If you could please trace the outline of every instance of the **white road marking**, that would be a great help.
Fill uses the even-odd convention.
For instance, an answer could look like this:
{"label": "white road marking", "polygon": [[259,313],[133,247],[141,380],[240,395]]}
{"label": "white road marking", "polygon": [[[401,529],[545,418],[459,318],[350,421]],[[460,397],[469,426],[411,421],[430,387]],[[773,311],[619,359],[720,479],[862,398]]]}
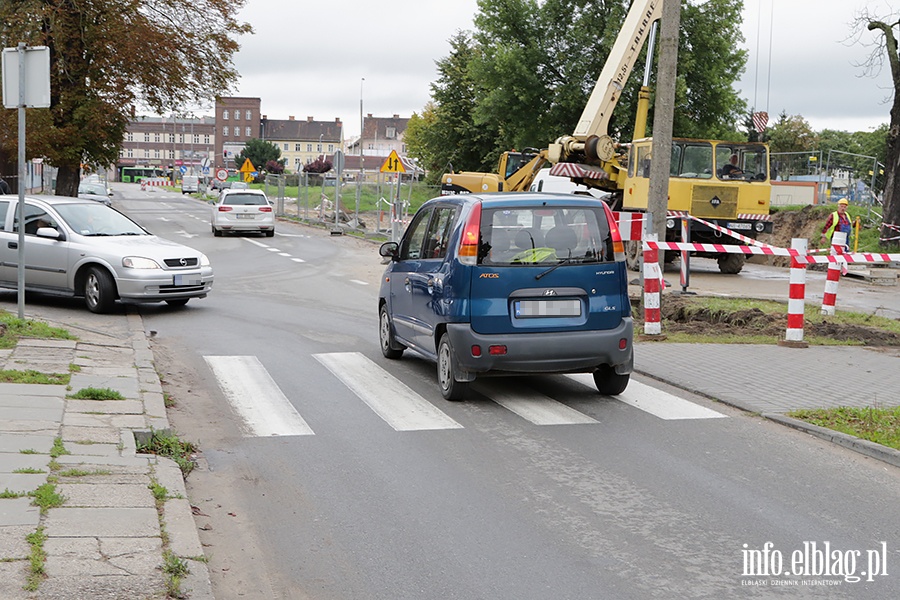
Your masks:
{"label": "white road marking", "polygon": [[594,419],[546,396],[510,379],[505,378],[501,379],[479,381],[476,385],[480,392],[507,409],[525,419],[537,425],[586,424],[599,422]]}
{"label": "white road marking", "polygon": [[361,285],[369,285],[369,283],[367,282],[355,279],[351,279],[350,282],[355,283]]}
{"label": "white road marking", "polygon": [[339,379],[395,430],[400,431],[409,431],[463,428],[460,424],[435,407],[407,386],[359,352],[318,354],[312,355]]}
{"label": "white road marking", "polygon": [[306,262],[306,261],[300,258],[298,258],[295,257],[290,259],[295,262],[302,263]]}
{"label": "white road marking", "polygon": [[[728,418],[725,415],[650,386],[636,381],[632,379],[623,393],[614,398],[629,405],[649,413],[664,420],[676,420],[699,419]],[[596,390],[592,375],[588,374],[574,374],[568,377]]]}
{"label": "white road marking", "polygon": [[241,238],[248,242],[258,246],[262,248],[268,249],[271,248],[267,245],[250,238]]}
{"label": "white road marking", "polygon": [[213,372],[224,394],[244,422],[246,434],[252,437],[306,435],[314,435],[313,431],[296,410],[255,356],[203,356]]}

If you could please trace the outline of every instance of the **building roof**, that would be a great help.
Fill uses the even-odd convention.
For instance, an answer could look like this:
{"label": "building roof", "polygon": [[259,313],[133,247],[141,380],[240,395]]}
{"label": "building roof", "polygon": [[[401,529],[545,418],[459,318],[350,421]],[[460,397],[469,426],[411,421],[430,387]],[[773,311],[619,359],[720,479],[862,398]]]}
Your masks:
{"label": "building roof", "polygon": [[315,121],[311,116],[304,120],[297,120],[292,118],[285,120],[263,119],[263,140],[289,140],[318,142],[321,135],[323,142],[340,143],[342,139],[343,126],[339,118],[332,121]]}

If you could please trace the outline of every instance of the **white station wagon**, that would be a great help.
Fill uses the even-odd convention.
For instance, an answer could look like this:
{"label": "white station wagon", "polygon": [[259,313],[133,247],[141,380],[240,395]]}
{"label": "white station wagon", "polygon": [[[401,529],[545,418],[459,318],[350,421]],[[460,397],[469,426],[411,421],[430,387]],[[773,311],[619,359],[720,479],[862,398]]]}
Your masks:
{"label": "white station wagon", "polygon": [[[24,210],[24,282],[26,291],[62,296],[83,297],[89,310],[96,313],[110,312],[117,299],[126,302],[165,302],[174,306],[182,306],[192,298],[204,298],[213,286],[213,271],[205,254],[183,245],[157,237],[117,210],[96,201],[56,196],[26,196]],[[19,242],[18,199],[15,195],[0,196],[0,287],[18,289]]]}

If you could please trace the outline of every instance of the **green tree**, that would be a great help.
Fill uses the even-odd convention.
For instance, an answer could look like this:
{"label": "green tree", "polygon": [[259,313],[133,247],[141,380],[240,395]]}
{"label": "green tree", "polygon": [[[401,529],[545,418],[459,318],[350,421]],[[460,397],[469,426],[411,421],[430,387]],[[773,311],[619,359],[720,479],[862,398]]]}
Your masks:
{"label": "green tree", "polygon": [[804,152],[816,149],[818,142],[818,137],[806,120],[800,115],[789,116],[783,110],[778,119],[767,131],[768,140],[771,152],[775,153],[786,152]]}
{"label": "green tree", "polygon": [[[249,25],[238,22],[236,16],[246,0],[94,0],[88,3],[71,0],[3,0],[0,4],[0,42],[4,48],[23,42],[30,46],[48,46],[50,53],[51,92],[50,109],[29,109],[26,119],[28,127],[26,146],[29,156],[44,156],[49,164],[58,168],[56,194],[76,196],[82,164],[94,169],[115,163],[128,123],[139,109],[148,108],[159,114],[168,114],[186,106],[201,104],[225,93],[238,76],[230,59],[238,49],[237,36],[253,32]],[[0,143],[10,156],[16,155],[16,111],[0,111]]]}
{"label": "green tree", "polygon": [[279,164],[283,169],[284,161],[281,157],[281,150],[277,145],[257,138],[254,138],[247,141],[243,149],[235,156],[235,164],[239,170],[246,160],[249,160],[254,167],[256,171],[260,172],[266,170],[266,166],[269,161],[273,161]]}

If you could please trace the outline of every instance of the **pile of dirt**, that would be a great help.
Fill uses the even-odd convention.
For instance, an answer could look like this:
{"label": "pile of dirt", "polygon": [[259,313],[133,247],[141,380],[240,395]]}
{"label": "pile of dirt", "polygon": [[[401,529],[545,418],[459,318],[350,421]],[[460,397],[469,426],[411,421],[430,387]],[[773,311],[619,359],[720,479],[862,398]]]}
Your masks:
{"label": "pile of dirt", "polygon": [[[758,240],[764,243],[781,248],[790,248],[792,239],[797,238],[806,238],[809,242],[809,249],[815,249],[819,246],[821,232],[828,214],[824,209],[810,205],[796,211],[779,211],[772,214],[773,228],[773,233],[760,235]],[[790,267],[790,259],[786,257],[764,257],[758,256],[752,261],[775,266]]]}
{"label": "pile of dirt", "polygon": [[[722,337],[732,335],[746,336],[753,335],[782,339],[786,330],[787,312],[767,313],[755,308],[734,311],[714,310],[700,306],[691,299],[676,295],[666,294],[661,301],[662,333],[681,333]],[[819,323],[804,322],[804,333],[805,337],[823,337],[841,341],[854,342],[873,347],[900,347],[900,335],[875,327],[852,324],[845,324],[824,320]],[[642,313],[635,322],[635,331],[643,331]]]}

